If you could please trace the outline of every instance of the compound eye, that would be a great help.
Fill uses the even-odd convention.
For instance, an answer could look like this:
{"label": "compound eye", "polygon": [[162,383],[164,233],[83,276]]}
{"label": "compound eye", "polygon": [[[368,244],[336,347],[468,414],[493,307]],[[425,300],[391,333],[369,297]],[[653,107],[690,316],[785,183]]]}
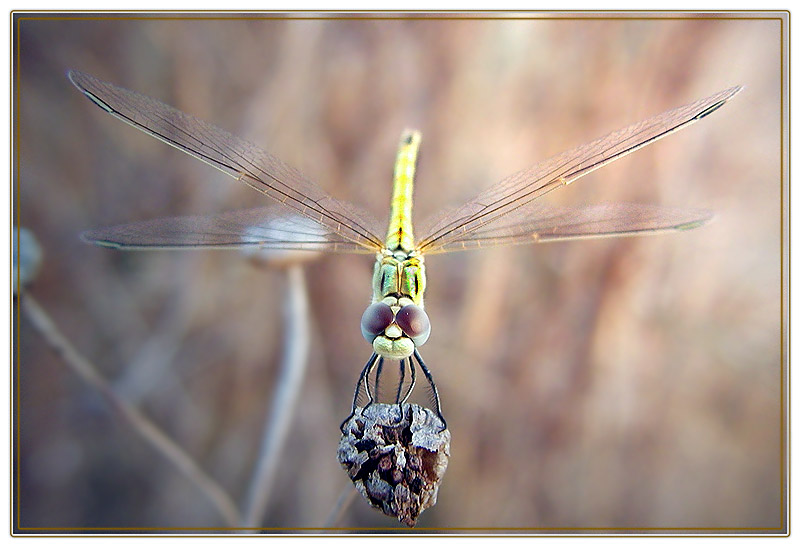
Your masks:
{"label": "compound eye", "polygon": [[361,317],[361,326],[362,336],[370,343],[390,325],[393,320],[393,313],[390,306],[382,302],[379,302],[369,305]]}
{"label": "compound eye", "polygon": [[428,316],[422,308],[413,304],[409,304],[401,308],[396,314],[395,321],[405,334],[413,341],[416,346],[421,346],[426,342],[430,334],[430,322]]}

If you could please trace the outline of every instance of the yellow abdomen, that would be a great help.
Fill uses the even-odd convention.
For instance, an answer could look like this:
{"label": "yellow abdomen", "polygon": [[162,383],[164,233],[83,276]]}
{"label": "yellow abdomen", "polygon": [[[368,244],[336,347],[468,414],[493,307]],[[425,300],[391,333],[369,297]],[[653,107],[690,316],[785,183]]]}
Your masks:
{"label": "yellow abdomen", "polygon": [[412,224],[412,212],[413,202],[412,197],[417,156],[421,138],[420,131],[408,130],[403,134],[396,160],[394,172],[393,193],[391,204],[391,213],[386,242],[387,250],[394,251],[399,249],[408,252],[414,249],[414,240]]}

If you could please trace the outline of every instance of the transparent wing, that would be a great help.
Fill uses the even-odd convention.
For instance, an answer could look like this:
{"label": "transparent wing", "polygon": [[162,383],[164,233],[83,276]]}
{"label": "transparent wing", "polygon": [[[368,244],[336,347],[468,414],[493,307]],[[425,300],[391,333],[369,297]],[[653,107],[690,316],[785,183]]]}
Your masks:
{"label": "transparent wing", "polygon": [[381,230],[379,224],[369,215],[351,204],[338,201],[305,177],[300,172],[252,144],[203,121],[153,99],[100,80],[84,73],[72,70],[68,75],[73,84],[93,102],[115,117],[209,164],[325,227],[328,234],[337,234],[343,239],[372,252],[382,248]]}
{"label": "transparent wing", "polygon": [[555,208],[536,203],[525,207],[529,216],[528,220],[516,221],[505,218],[488,226],[471,232],[468,237],[437,246],[426,254],[475,249],[494,246],[577,239],[657,233],[686,230],[700,226],[712,218],[712,213],[704,210],[665,207],[656,205],[629,203],[602,204],[572,208]]}
{"label": "transparent wing", "polygon": [[374,253],[374,250],[351,241],[310,219],[276,205],[268,207],[227,212],[215,215],[174,217],[142,221],[84,232],[81,237],[89,242],[108,247],[126,250],[181,249],[202,248],[248,248],[340,252]]}
{"label": "transparent wing", "polygon": [[596,140],[560,154],[506,178],[457,209],[446,211],[430,220],[420,233],[428,234],[418,242],[418,249],[426,254],[473,247],[469,242],[484,228],[502,219],[506,226],[523,225],[536,210],[527,209],[527,205],[548,192],[571,183],[592,171],[701,119],[718,109],[740,91],[741,87],[737,86],[684,106],[666,112],[607,135]]}

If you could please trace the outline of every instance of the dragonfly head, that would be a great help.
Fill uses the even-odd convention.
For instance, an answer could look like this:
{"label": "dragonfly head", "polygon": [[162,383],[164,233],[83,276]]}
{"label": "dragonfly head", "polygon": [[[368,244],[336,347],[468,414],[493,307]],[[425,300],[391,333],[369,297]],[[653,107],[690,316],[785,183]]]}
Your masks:
{"label": "dragonfly head", "polygon": [[361,325],[362,334],[367,341],[372,344],[375,352],[380,356],[393,359],[402,359],[412,355],[416,347],[423,345],[427,340],[430,334],[430,322],[424,310],[409,298],[389,296],[372,304],[367,308],[362,316]]}

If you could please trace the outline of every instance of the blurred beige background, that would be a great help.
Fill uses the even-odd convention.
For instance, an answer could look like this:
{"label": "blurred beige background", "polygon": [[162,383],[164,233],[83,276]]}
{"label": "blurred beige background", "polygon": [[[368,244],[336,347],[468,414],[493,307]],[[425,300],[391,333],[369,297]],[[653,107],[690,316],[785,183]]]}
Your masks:
{"label": "blurred beige background", "polygon": [[[71,67],[154,97],[257,143],[299,169],[337,197],[352,200],[381,218],[386,217],[397,138],[406,126],[424,132],[416,198],[417,220],[462,201],[516,170],[620,127],[739,83],[747,87],[730,104],[696,125],[614,164],[547,198],[557,204],[635,201],[713,209],[717,219],[699,230],[664,236],[526,246],[430,257],[426,305],[434,330],[422,354],[435,375],[452,435],[451,460],[436,506],[422,515],[419,527],[524,528],[779,528],[781,521],[781,24],[778,19],[642,18],[491,20],[93,19],[78,17],[18,21],[20,204],[17,217],[40,238],[46,265],[31,291],[76,346],[98,365],[121,396],[137,404],[239,502],[245,497],[281,348],[283,272],[255,269],[235,252],[122,253],[82,244],[77,235],[87,228],[175,214],[199,214],[263,205],[267,199],[224,175],[105,115],[70,85],[64,73]],[[223,525],[209,503],[173,467],[147,446],[48,350],[22,317],[20,336],[20,524],[35,527],[194,527]],[[309,371],[264,526],[321,527],[348,480],[335,460],[339,422],[348,414],[353,385],[370,349],[359,336],[359,319],[370,297],[371,257],[338,255],[316,261],[305,270],[314,307]],[[357,498],[338,525],[354,527],[399,527]]]}

